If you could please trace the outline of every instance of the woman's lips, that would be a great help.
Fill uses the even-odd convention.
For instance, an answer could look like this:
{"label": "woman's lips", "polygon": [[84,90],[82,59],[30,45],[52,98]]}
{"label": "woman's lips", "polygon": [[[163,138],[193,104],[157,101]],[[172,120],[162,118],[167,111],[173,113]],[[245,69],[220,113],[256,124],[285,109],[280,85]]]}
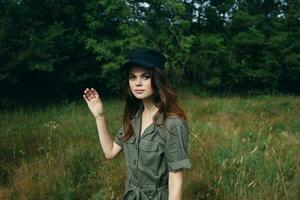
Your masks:
{"label": "woman's lips", "polygon": [[133,90],[138,94],[140,94],[146,90]]}

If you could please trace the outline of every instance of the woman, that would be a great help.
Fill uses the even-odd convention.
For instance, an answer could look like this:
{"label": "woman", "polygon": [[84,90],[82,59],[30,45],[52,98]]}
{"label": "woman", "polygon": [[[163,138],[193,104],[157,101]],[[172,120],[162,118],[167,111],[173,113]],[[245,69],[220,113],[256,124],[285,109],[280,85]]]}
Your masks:
{"label": "woman", "polygon": [[129,55],[129,61],[124,64],[121,69],[127,75],[124,79],[125,99],[126,103],[123,118],[123,126],[113,139],[108,131],[103,110],[103,105],[97,92],[93,89],[86,89],[83,96],[90,110],[95,117],[101,145],[106,158],[113,159],[117,154],[123,150],[127,166],[127,178],[125,192],[123,199],[130,200],[136,199],[141,200],[155,199],[158,200],[178,200],[182,198],[183,175],[183,169],[189,169],[191,166],[187,153],[188,135],[188,129],[184,112],[178,105],[176,101],[176,95],[170,87],[163,72],[165,61],[165,57],[156,51],[151,49],[136,49]]}

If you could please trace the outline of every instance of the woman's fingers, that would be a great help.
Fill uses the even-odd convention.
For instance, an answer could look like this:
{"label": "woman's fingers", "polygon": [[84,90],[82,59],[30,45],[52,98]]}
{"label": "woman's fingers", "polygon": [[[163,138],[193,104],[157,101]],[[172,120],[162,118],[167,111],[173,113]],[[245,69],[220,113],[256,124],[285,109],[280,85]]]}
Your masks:
{"label": "woman's fingers", "polygon": [[100,97],[99,96],[97,92],[94,88],[91,88],[91,90],[96,97]]}
{"label": "woman's fingers", "polygon": [[94,98],[99,98],[99,94],[97,92],[94,88],[88,89],[90,88],[86,88],[84,92],[84,99],[88,102],[90,101]]}
{"label": "woman's fingers", "polygon": [[88,88],[84,91],[84,92],[87,98],[90,100],[94,97],[95,97],[95,96],[92,91]]}
{"label": "woman's fingers", "polygon": [[88,101],[89,102],[92,98],[90,90],[87,88],[86,88],[84,92],[84,99]]}
{"label": "woman's fingers", "polygon": [[87,95],[83,95],[83,97],[87,104],[88,102],[89,104],[89,99],[85,96]]}
{"label": "woman's fingers", "polygon": [[90,99],[94,97],[94,95],[90,89],[89,88],[87,92],[89,99],[90,97]]}

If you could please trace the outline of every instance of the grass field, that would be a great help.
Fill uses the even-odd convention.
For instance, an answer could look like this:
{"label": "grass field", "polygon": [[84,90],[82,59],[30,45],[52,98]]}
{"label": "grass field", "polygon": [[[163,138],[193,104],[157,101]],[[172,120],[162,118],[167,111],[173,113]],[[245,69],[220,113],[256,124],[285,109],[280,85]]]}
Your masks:
{"label": "grass field", "polygon": [[[184,200],[209,199],[232,200],[295,200],[300,198],[300,97],[286,96],[230,97],[201,97],[187,93],[180,96],[180,101],[187,113],[190,130],[189,154],[193,166],[191,170],[185,171]],[[100,146],[95,121],[86,106],[84,101],[73,103],[67,103],[57,106],[50,106],[38,109],[18,109],[13,112],[2,111],[0,117],[0,199],[101,199],[107,200],[120,199],[123,193],[126,176],[124,159],[122,154],[112,161],[105,160]],[[108,100],[104,103],[109,129],[114,135],[121,125],[123,103],[119,100]]]}

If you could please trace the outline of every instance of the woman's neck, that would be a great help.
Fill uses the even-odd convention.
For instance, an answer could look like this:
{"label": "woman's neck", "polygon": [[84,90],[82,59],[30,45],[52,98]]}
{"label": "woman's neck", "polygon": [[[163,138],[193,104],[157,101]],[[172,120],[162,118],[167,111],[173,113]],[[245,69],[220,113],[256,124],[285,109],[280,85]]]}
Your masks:
{"label": "woman's neck", "polygon": [[149,99],[145,99],[142,101],[144,108],[144,114],[147,115],[151,115],[155,114],[158,110],[158,108],[154,105],[153,100],[152,98],[147,98]]}

